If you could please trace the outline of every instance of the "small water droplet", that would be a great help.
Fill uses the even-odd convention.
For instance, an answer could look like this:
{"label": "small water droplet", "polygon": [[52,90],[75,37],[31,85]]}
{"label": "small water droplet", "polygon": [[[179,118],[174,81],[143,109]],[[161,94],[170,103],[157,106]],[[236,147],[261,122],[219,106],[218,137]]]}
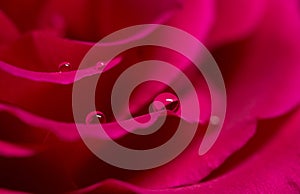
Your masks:
{"label": "small water droplet", "polygon": [[106,64],[104,62],[100,61],[96,63],[96,68],[99,70],[103,70],[103,68],[104,68]]}
{"label": "small water droplet", "polygon": [[68,62],[64,62],[60,63],[58,68],[59,72],[59,73],[66,72],[70,71],[71,69],[71,64]]}
{"label": "small water droplet", "polygon": [[214,125],[218,125],[220,121],[220,118],[217,116],[211,116],[210,121],[211,124]]}
{"label": "small water droplet", "polygon": [[[168,110],[176,112],[179,108],[180,105],[179,100],[177,96],[171,93],[165,92],[166,93],[162,93],[155,97],[153,104],[153,107],[154,111],[159,111],[163,109],[163,106]],[[159,103],[154,103],[157,102]]]}
{"label": "small water droplet", "polygon": [[100,123],[104,123],[106,122],[106,118],[104,114],[102,112],[98,111],[93,111],[89,113],[86,117],[86,124],[96,124],[100,122]]}

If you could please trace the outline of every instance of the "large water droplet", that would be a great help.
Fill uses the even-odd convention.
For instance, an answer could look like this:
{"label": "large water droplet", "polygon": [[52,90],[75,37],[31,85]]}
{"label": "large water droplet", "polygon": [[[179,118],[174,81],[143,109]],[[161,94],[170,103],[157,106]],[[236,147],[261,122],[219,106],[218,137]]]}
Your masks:
{"label": "large water droplet", "polygon": [[58,68],[59,72],[59,73],[71,71],[71,64],[68,62],[64,62],[60,63]]}
{"label": "large water droplet", "polygon": [[100,123],[104,123],[106,122],[106,118],[104,114],[102,112],[98,111],[93,111],[89,113],[86,117],[86,124],[96,124],[100,122]]}
{"label": "large water droplet", "polygon": [[[164,106],[167,110],[168,110],[176,112],[179,108],[180,104],[179,100],[177,96],[171,93],[165,92],[166,93],[162,93],[155,97],[153,104],[153,107],[154,111],[159,111],[163,109]],[[159,102],[160,103],[155,103],[155,102]]]}

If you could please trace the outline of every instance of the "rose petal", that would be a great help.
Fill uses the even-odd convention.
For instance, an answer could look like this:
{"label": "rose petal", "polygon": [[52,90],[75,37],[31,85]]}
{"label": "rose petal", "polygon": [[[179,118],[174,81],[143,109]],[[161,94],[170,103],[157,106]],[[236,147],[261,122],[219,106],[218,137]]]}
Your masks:
{"label": "rose petal", "polygon": [[[2,1],[0,2],[0,6],[3,11],[13,22],[17,26],[19,30],[23,32],[25,31],[32,30],[36,24],[36,22],[39,17],[39,11],[45,2],[46,1],[37,0],[33,0],[21,2],[13,0],[13,1],[6,2],[8,1]],[[17,10],[16,8],[17,5]]]}
{"label": "rose petal", "polygon": [[0,154],[1,156],[10,157],[26,157],[34,155],[36,151],[32,149],[28,148],[23,147],[25,146],[20,146],[16,145],[6,142],[0,140]]}
{"label": "rose petal", "polygon": [[77,68],[87,51],[91,48],[92,44],[77,41],[73,41],[57,37],[50,33],[43,31],[34,31],[23,36],[17,41],[15,43],[8,46],[0,53],[0,58],[1,60],[18,67],[33,71],[42,72],[46,71],[49,72],[59,72],[59,64],[66,61],[70,63],[73,71]]}
{"label": "rose petal", "polygon": [[189,33],[200,40],[200,41],[204,41],[208,34],[213,24],[214,18],[214,16],[213,1],[207,0],[187,0],[181,5],[181,10],[180,10],[165,24],[170,25],[176,27],[185,31]]}
{"label": "rose petal", "polygon": [[170,190],[170,193],[190,193],[198,191],[206,193],[214,193],[220,191],[225,191],[231,193],[238,193],[246,191],[250,193],[256,192],[259,193],[269,192],[274,193],[298,193],[300,190],[300,170],[298,162],[300,154],[299,149],[299,143],[298,139],[300,130],[299,129],[299,124],[300,113],[298,108],[297,113],[290,114],[283,117],[268,120],[260,122],[258,132],[248,144],[228,160],[215,175],[206,182],[196,185],[178,189],[174,191]]}
{"label": "rose petal", "polygon": [[0,45],[7,43],[9,43],[17,39],[20,35],[18,30],[11,20],[7,17],[3,11],[0,11],[0,25],[2,29],[6,29],[5,30],[1,30],[0,35]]}
{"label": "rose petal", "polygon": [[300,83],[299,77],[300,73],[299,63],[300,59],[298,52],[300,48],[300,39],[298,35],[300,33],[299,16],[298,11],[293,3],[286,4],[285,2],[279,0],[268,4],[269,9],[263,22],[258,29],[244,46],[243,59],[235,61],[235,53],[231,53],[233,63],[243,64],[235,70],[233,78],[227,88],[229,94],[233,95],[232,99],[236,99],[235,104],[236,108],[242,107],[246,114],[251,114],[258,117],[263,118],[273,117],[287,112],[300,103],[300,94],[298,90]]}
{"label": "rose petal", "polygon": [[214,25],[208,38],[208,44],[211,47],[217,46],[241,39],[249,35],[254,31],[261,21],[263,19],[266,8],[267,0],[240,1],[230,0],[231,1],[225,0],[216,0],[215,3],[215,13],[216,13]]}
{"label": "rose petal", "polygon": [[29,193],[19,191],[9,190],[0,188],[0,192],[4,194],[27,194]]}
{"label": "rose petal", "polygon": [[103,181],[95,184],[91,186],[71,192],[70,193],[70,194],[85,193],[101,192],[116,193],[121,193],[119,194],[126,193],[138,193],[142,190],[130,184],[120,181],[112,179],[108,179],[108,180]]}
{"label": "rose petal", "polygon": [[117,191],[121,193],[171,193],[217,193],[221,191],[228,193],[239,193],[243,192],[256,193],[274,192],[285,193],[298,193],[300,190],[300,176],[299,178],[300,170],[298,163],[300,154],[298,142],[299,132],[300,109],[279,118],[275,118],[259,122],[258,131],[256,135],[241,149],[232,156],[217,170],[203,182],[176,188],[160,189],[151,189],[151,190],[114,180],[107,180],[74,192],[75,193],[79,192],[88,193],[95,191],[103,191],[108,189],[112,192]]}

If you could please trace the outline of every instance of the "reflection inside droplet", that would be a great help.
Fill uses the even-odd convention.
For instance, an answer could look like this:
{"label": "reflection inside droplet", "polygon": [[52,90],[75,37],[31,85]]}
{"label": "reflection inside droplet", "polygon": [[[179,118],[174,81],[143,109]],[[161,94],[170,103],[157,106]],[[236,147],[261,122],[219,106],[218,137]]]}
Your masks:
{"label": "reflection inside droplet", "polygon": [[96,69],[99,70],[103,70],[104,66],[105,68],[105,63],[101,61],[100,61],[96,63]]}
{"label": "reflection inside droplet", "polygon": [[[177,96],[171,93],[165,92],[166,93],[162,93],[155,97],[153,104],[153,107],[154,111],[159,111],[163,109],[164,106],[167,110],[168,110],[176,112],[179,108],[180,105],[179,100]],[[158,102],[160,103],[155,103]]]}
{"label": "reflection inside droplet", "polygon": [[104,123],[106,122],[106,118],[104,114],[102,112],[98,111],[93,111],[89,113],[86,117],[86,124],[96,124],[100,122],[100,123]]}
{"label": "reflection inside droplet", "polygon": [[71,64],[68,62],[62,62],[61,64],[60,62],[58,69],[59,73],[66,72],[70,71],[71,69]]}

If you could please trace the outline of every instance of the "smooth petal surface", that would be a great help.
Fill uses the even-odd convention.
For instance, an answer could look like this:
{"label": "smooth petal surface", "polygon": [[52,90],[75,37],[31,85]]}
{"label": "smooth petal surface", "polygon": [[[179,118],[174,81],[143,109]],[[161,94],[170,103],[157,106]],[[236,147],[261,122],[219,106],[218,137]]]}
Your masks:
{"label": "smooth petal surface", "polygon": [[244,38],[248,36],[256,30],[257,25],[259,25],[264,16],[265,10],[267,9],[267,5],[268,0],[239,1],[235,0],[216,0],[215,3],[215,21],[211,31],[208,38],[208,45],[213,47],[228,43],[232,41],[236,41]]}
{"label": "smooth petal surface", "polygon": [[[294,193],[300,193],[299,143],[300,97],[299,89],[300,85],[300,55],[300,25],[299,2],[295,0],[288,2],[281,0],[228,1],[222,0],[151,1],[143,2],[132,0],[126,2],[112,1],[82,1],[59,0],[39,1],[32,0],[14,7],[16,3],[1,2],[0,24],[4,29],[0,33],[0,187],[6,188],[0,191],[6,193],[21,191],[39,193],[97,193],[101,192],[120,193]],[[81,100],[82,110],[82,119],[74,123],[72,108],[72,84],[88,84],[100,73],[96,63],[86,64],[85,68],[76,71],[87,51],[93,46],[93,42],[116,30],[133,25],[144,23],[160,23],[177,27],[190,33],[210,48],[223,74],[227,91],[227,113],[221,133],[214,145],[204,156],[199,156],[198,152],[206,127],[210,121],[211,101],[210,92],[200,72],[196,72],[190,61],[174,52],[160,48],[140,48],[122,53],[104,69],[96,89],[95,107],[106,116],[106,122],[103,126],[108,135],[120,145],[134,149],[149,149],[165,143],[176,131],[179,121],[183,121],[186,128],[194,124],[176,112],[168,111],[165,123],[158,132],[144,137],[129,133],[117,123],[112,111],[110,98],[114,83],[120,74],[132,65],[143,60],[156,59],[172,63],[188,76],[196,87],[201,109],[201,118],[196,135],[191,143],[177,158],[162,166],[150,170],[132,171],[115,167],[102,161],[89,150],[80,137],[75,124],[87,127],[83,134],[94,141],[108,138],[98,131],[97,125],[85,123],[86,117],[91,111],[84,106],[90,99],[84,95]],[[165,92],[174,93],[167,85],[155,82],[149,82],[140,85],[131,95],[129,105],[124,102],[124,106],[129,106],[134,118],[122,121],[130,125],[133,120],[144,122],[150,118],[148,107],[158,95]],[[152,29],[147,29],[125,39],[99,46],[108,46],[114,44],[122,44],[133,39],[149,35]],[[140,73],[145,76],[157,73],[162,69],[156,68]],[[62,63],[69,63],[71,68],[64,72],[59,71]],[[170,83],[179,79],[175,76],[168,79]],[[141,129],[137,127],[132,127],[130,132]],[[103,143],[101,149],[105,150],[107,144]],[[212,133],[206,137],[214,140]],[[81,75],[74,80],[75,73]],[[146,128],[155,123],[149,122]]]}
{"label": "smooth petal surface", "polygon": [[[240,52],[234,49],[228,53],[224,50],[219,54],[223,57],[225,53],[231,55],[229,61],[220,62],[219,64],[225,68],[228,68],[228,73],[232,76],[227,88],[229,95],[233,95],[231,99],[235,99],[234,104],[235,108],[244,107],[240,112],[246,111],[245,114],[252,114],[254,117],[265,118],[276,116],[284,113],[299,104],[300,100],[298,89],[300,85],[299,77],[300,73],[299,63],[300,59],[298,52],[300,45],[300,40],[298,34],[300,33],[299,16],[298,10],[294,4],[286,4],[283,0],[269,2],[267,11],[263,21],[252,35],[246,40],[239,45]],[[231,73],[230,68],[233,67],[237,67]],[[235,50],[240,56],[236,57]]]}

